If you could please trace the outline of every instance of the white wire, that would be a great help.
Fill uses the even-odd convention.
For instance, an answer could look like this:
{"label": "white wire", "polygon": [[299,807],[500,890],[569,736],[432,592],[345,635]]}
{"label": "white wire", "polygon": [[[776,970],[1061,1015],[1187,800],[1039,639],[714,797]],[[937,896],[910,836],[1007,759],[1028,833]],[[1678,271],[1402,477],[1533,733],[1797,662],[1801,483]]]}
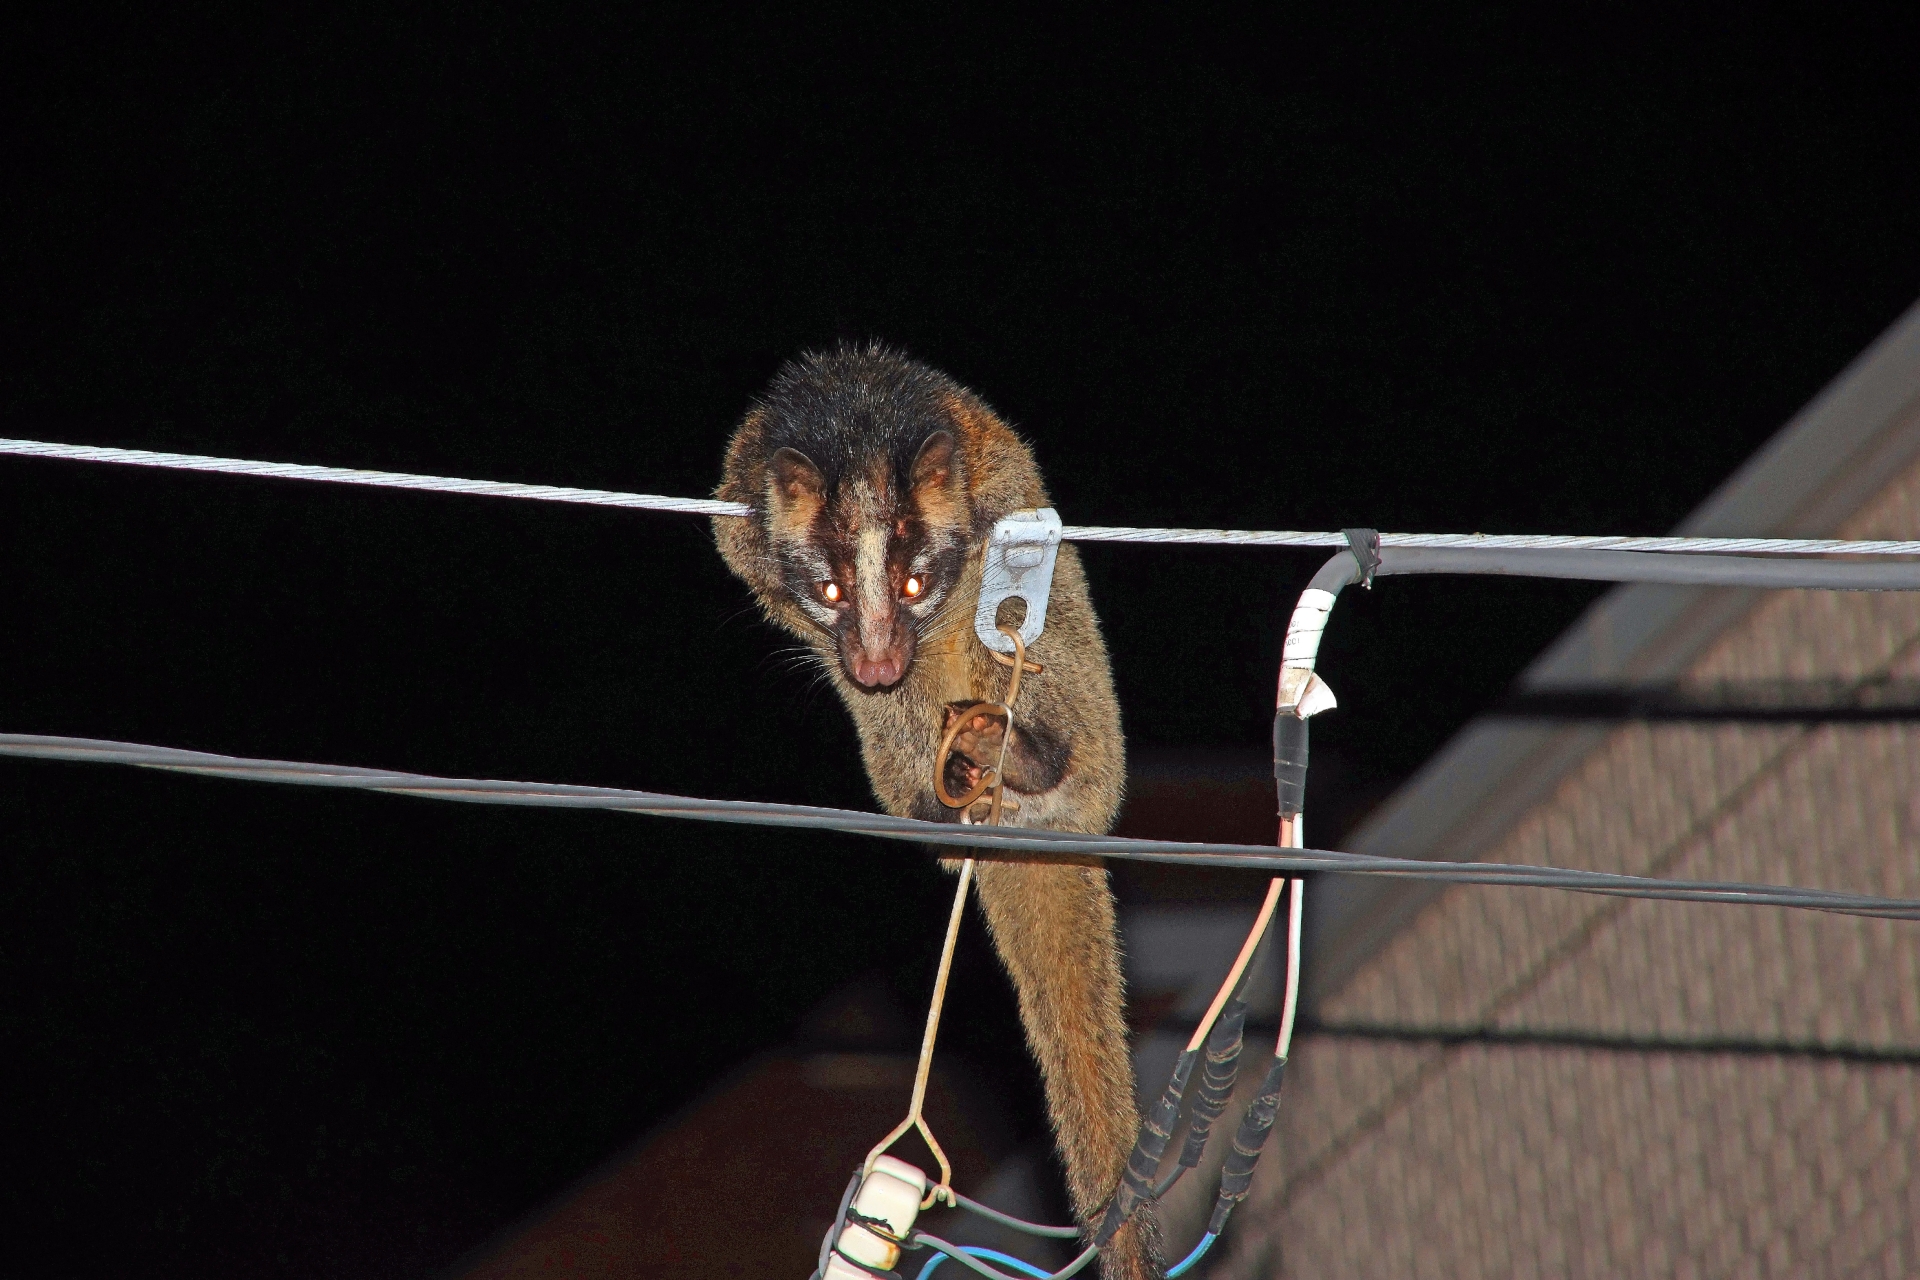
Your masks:
{"label": "white wire", "polygon": [[[751,505],[726,501],[320,466],[0,438],[0,454],[214,473],[638,509],[708,516],[745,516],[753,514]],[[1876,540],[1381,533],[1382,547],[1507,550],[1571,549],[1722,554],[1799,555],[1920,556],[1920,541]],[[1345,533],[1105,526],[1065,526],[1061,537],[1071,541],[1316,548],[1347,547]]]}
{"label": "white wire", "polygon": [[1289,917],[1287,951],[1287,966],[1281,1023],[1275,1049],[1275,1057],[1285,1062],[1289,1054],[1297,1016],[1301,957],[1301,938],[1305,881],[1298,878],[1289,880]]}

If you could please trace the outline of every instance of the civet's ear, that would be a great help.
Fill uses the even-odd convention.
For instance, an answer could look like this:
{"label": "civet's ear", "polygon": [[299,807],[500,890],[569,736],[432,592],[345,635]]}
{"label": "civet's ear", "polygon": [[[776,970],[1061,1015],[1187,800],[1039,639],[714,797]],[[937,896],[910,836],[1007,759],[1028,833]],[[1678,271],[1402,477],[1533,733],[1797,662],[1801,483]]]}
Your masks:
{"label": "civet's ear", "polygon": [[923,498],[942,489],[951,489],[958,478],[958,467],[954,458],[954,437],[951,432],[934,432],[920,442],[920,453],[914,454],[914,465],[908,474],[908,481],[916,496]]}
{"label": "civet's ear", "polygon": [[917,495],[927,490],[950,488],[954,480],[955,442],[951,433],[945,430],[936,430],[923,441],[910,470],[910,485]]}
{"label": "civet's ear", "polygon": [[775,451],[770,460],[767,486],[770,522],[776,541],[783,535],[802,535],[826,501],[826,481],[819,468],[804,454],[788,446]]}
{"label": "civet's ear", "polygon": [[960,530],[966,525],[966,509],[960,475],[960,462],[954,437],[948,430],[933,431],[921,445],[910,470],[909,481],[913,500],[930,530]]}

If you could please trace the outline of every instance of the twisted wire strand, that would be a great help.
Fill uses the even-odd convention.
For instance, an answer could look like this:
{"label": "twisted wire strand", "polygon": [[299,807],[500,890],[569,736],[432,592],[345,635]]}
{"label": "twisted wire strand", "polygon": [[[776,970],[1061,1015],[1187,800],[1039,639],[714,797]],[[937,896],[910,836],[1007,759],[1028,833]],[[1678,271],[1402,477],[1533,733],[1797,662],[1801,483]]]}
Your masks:
{"label": "twisted wire strand", "polygon": [[263,462],[210,456],[63,444],[0,438],[0,454],[280,479],[285,479],[637,509],[711,516],[749,516],[753,508],[742,503],[566,487],[468,479],[300,464]]}
{"label": "twisted wire strand", "polygon": [[1028,853],[1244,868],[1270,873],[1315,871],[1489,885],[1552,888],[1621,897],[1787,907],[1902,920],[1920,920],[1920,900],[1742,882],[1668,880],[1623,874],[1500,863],[1440,862],[1308,849],[1278,850],[1275,846],[1147,840],[1010,827],[963,826],[823,807],[686,797],[616,788],[443,777],[347,766],[236,757],[141,744],[36,735],[0,734],[0,756],[128,765],[233,779],[365,790],[450,801],[617,811],[776,827],[826,829],[881,838],[979,849],[986,856]]}
{"label": "twisted wire strand", "polygon": [[[1652,536],[1439,534],[1380,533],[1380,547],[1464,550],[1608,550],[1708,554],[1920,556],[1920,541]],[[1343,548],[1349,544],[1344,533],[1104,526],[1063,526],[1062,538],[1071,541],[1314,548]]]}
{"label": "twisted wire strand", "polygon": [[[0,438],[0,454],[59,460],[117,464],[166,469],[649,510],[708,516],[747,516],[754,513],[751,505],[726,501],[300,464],[265,462],[210,456]],[[1818,539],[1381,533],[1381,547],[1469,550],[1611,550],[1702,554],[1920,556],[1920,541]],[[1068,541],[1299,548],[1339,548],[1349,545],[1344,532],[1279,531],[1068,525],[1061,532]]]}

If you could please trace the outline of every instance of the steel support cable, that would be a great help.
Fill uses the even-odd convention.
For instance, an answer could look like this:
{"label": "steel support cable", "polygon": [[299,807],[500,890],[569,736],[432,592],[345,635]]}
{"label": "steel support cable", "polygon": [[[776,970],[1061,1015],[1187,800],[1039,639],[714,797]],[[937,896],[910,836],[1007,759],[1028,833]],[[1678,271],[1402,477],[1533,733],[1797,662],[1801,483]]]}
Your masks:
{"label": "steel support cable", "polygon": [[971,827],[821,807],[698,798],[605,787],[454,778],[323,764],[235,757],[163,747],[89,739],[0,734],[0,756],[117,764],[233,779],[354,789],[463,802],[618,811],[785,828],[827,829],[881,838],[987,850],[986,856],[1027,853],[1239,868],[1269,873],[1316,871],[1505,886],[1555,888],[1613,896],[1799,908],[1895,919],[1920,919],[1920,900],[1741,882],[1687,881],[1517,864],[1436,862],[1312,849],[1278,851],[1274,846],[1146,840],[1018,828]]}
{"label": "steel support cable", "polygon": [[[290,463],[276,463],[211,456],[0,438],[0,454],[153,468],[638,509],[709,516],[745,516],[753,513],[751,505],[726,501]],[[1880,557],[1920,555],[1920,541],[1765,538],[1703,538],[1666,536],[1421,534],[1382,533],[1382,548],[1420,548],[1480,552],[1510,550],[1586,550],[1787,556],[1839,554]],[[1067,525],[1061,535],[1068,541],[1297,548],[1335,548],[1347,545],[1342,532],[1280,531]]]}
{"label": "steel support cable", "polygon": [[751,508],[741,503],[543,485],[502,482],[300,464],[262,462],[221,457],[51,443],[0,438],[0,453],[50,459],[120,464],[163,469],[342,484],[650,510],[711,516],[750,514]]}
{"label": "steel support cable", "polygon": [[1920,590],[1920,562],[1889,561],[1861,562],[1559,548],[1430,548],[1387,545],[1387,535],[1382,535],[1381,562],[1374,575],[1455,574],[1774,589],[1885,590]]}

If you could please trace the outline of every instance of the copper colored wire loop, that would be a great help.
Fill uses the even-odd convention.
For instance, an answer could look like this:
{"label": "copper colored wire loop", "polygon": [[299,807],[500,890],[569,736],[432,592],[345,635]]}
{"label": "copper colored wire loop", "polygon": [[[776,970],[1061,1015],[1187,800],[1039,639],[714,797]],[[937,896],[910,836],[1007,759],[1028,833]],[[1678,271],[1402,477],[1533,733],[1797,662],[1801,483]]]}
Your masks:
{"label": "copper colored wire loop", "polygon": [[[1004,626],[998,628],[1012,639],[1016,654],[1004,662],[1012,667],[1004,702],[981,702],[968,707],[947,729],[936,757],[933,780],[936,794],[946,806],[964,810],[991,789],[992,801],[988,823],[998,826],[1002,817],[1005,754],[1013,732],[1012,704],[1016,700],[1023,671],[1039,672],[1040,667],[1026,660],[1024,643],[1015,630]],[[923,1111],[934,1046],[950,973],[956,940],[975,864],[969,857],[962,864],[928,1013],[908,1115],[871,1150],[862,1170],[870,1175],[879,1156],[909,1131],[918,1129],[939,1164],[941,1177],[928,1191],[920,1206],[924,1209],[943,1199],[955,1204],[951,1186],[951,1165],[926,1121]],[[1004,714],[1007,722],[997,766],[983,771],[980,783],[963,797],[952,797],[944,786],[944,772],[959,731],[980,714]]]}
{"label": "copper colored wire loop", "polygon": [[951,796],[945,785],[944,775],[956,736],[979,714],[1006,715],[1011,729],[1011,710],[999,702],[981,702],[973,705],[956,717],[945,733],[937,756],[933,779],[935,792],[941,803],[949,808],[964,809],[972,805],[998,782],[999,770],[992,768],[983,770],[981,780],[970,790],[960,797]]}
{"label": "copper colored wire loop", "polygon": [[[1014,732],[1013,704],[1017,698],[1023,673],[1044,671],[1042,665],[1027,660],[1024,642],[1017,629],[1002,624],[998,630],[1012,641],[1016,651],[1012,658],[989,650],[996,660],[1011,668],[1004,701],[975,703],[956,716],[944,733],[936,758],[933,774],[933,785],[937,798],[945,807],[965,810],[990,791],[995,792],[991,823],[997,825],[1000,813],[1005,757]],[[945,772],[957,737],[976,717],[982,715],[1000,715],[1006,718],[999,764],[983,770],[979,783],[962,796],[951,795],[945,784]]]}

